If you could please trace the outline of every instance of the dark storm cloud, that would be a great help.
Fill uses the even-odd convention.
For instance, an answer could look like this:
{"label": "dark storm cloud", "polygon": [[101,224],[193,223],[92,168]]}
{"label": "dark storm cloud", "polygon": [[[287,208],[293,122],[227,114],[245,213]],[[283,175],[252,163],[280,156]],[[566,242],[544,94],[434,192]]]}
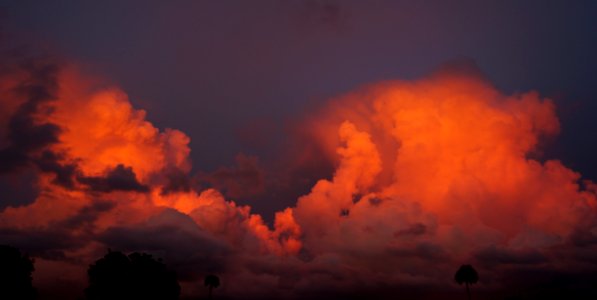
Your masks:
{"label": "dark storm cloud", "polygon": [[506,265],[510,264],[515,265],[527,265],[540,264],[548,261],[548,258],[538,251],[534,249],[525,249],[517,250],[507,249],[493,245],[481,250],[474,254],[475,258],[481,263],[489,266],[502,265]]}
{"label": "dark storm cloud", "polygon": [[60,186],[71,189],[74,188],[74,177],[78,170],[77,164],[71,163],[63,163],[64,159],[62,155],[58,154],[55,152],[48,150],[44,150],[35,161],[35,163],[40,170],[44,172],[53,173],[55,176],[53,180],[53,183]]}
{"label": "dark storm cloud", "polygon": [[21,55],[1,53],[0,74],[9,85],[4,86],[3,95],[5,103],[19,103],[14,111],[7,110],[3,116],[2,123],[6,125],[0,138],[0,189],[3,193],[3,199],[0,208],[7,206],[18,206],[30,203],[37,195],[35,183],[38,171],[55,175],[52,183],[68,188],[74,188],[73,177],[77,168],[75,164],[63,162],[63,155],[49,148],[57,142],[61,129],[55,124],[43,120],[52,113],[52,103],[56,100],[58,87],[57,78],[61,68],[61,64],[57,59],[45,56],[28,57],[25,53],[27,48],[23,48]]}
{"label": "dark storm cloud", "polygon": [[586,228],[578,228],[570,235],[569,242],[573,245],[583,248],[594,246],[597,246],[597,234],[595,234],[594,229],[592,231],[589,226]]}
{"label": "dark storm cloud", "polygon": [[23,103],[19,106],[8,122],[7,142],[8,146],[0,150],[0,172],[11,172],[36,160],[38,152],[57,142],[60,129],[57,125],[45,122],[39,123],[35,120],[38,114],[47,114],[51,108],[46,105],[54,99],[57,88],[57,76],[60,68],[56,63],[39,60],[28,60],[20,65],[21,69],[27,71],[27,78],[15,86],[11,91],[16,97],[23,99]]}
{"label": "dark storm cloud", "polygon": [[79,176],[76,180],[80,183],[87,186],[92,191],[101,192],[124,191],[147,192],[149,191],[149,187],[142,184],[138,181],[132,167],[127,167],[121,164],[120,164],[107,172],[105,176]]}
{"label": "dark storm cloud", "polygon": [[[404,229],[395,232],[394,235],[395,237],[406,236],[416,236],[425,234],[428,230],[427,226],[425,224],[419,223],[415,223]],[[370,201],[374,199],[379,199],[377,198],[371,198]],[[373,204],[371,205],[375,205],[377,204]]]}
{"label": "dark storm cloud", "polygon": [[99,235],[99,240],[114,250],[130,252],[137,251],[153,253],[167,261],[168,265],[175,269],[180,280],[192,280],[210,272],[219,272],[225,269],[227,257],[230,253],[230,249],[224,243],[217,241],[195,223],[190,217],[172,209],[166,209],[161,213],[140,224],[128,226],[111,227]]}
{"label": "dark storm cloud", "polygon": [[30,228],[26,229],[10,228],[0,228],[0,240],[4,244],[11,245],[17,247],[30,255],[52,260],[66,260],[70,259],[65,254],[66,250],[79,248],[85,244],[89,240],[76,238],[68,231],[64,228],[56,227],[50,228]]}
{"label": "dark storm cloud", "polygon": [[63,221],[58,225],[62,227],[69,229],[77,229],[81,228],[90,229],[89,227],[92,227],[95,221],[99,218],[101,214],[109,211],[113,209],[116,205],[114,202],[97,200],[91,204],[80,209],[77,213]]}
{"label": "dark storm cloud", "polygon": [[265,173],[261,168],[256,157],[240,154],[235,157],[236,163],[236,167],[221,167],[211,173],[207,174],[199,175],[200,180],[204,181],[213,187],[221,191],[227,196],[231,198],[236,199],[243,197],[251,197],[263,193],[265,189]]}
{"label": "dark storm cloud", "polygon": [[20,206],[32,203],[36,198],[39,192],[39,190],[36,184],[37,176],[37,172],[33,170],[23,170],[16,173],[10,173],[0,174],[0,198],[0,210],[2,210],[8,206]]}
{"label": "dark storm cloud", "polygon": [[293,124],[284,132],[285,138],[279,152],[262,159],[264,164],[260,166],[265,176],[265,192],[248,197],[248,203],[267,220],[273,217],[275,212],[284,207],[292,206],[298,198],[308,193],[315,183],[322,178],[331,178],[335,169],[335,161],[326,155],[321,154],[326,152],[319,143],[314,143],[313,138],[300,128],[299,124]]}
{"label": "dark storm cloud", "polygon": [[113,202],[101,201],[95,201],[91,204],[83,207],[71,216],[66,219],[59,222],[55,222],[46,227],[14,228],[0,228],[0,242],[12,245],[19,248],[32,255],[46,259],[53,260],[70,261],[74,258],[66,256],[65,252],[71,250],[79,249],[95,239],[95,235],[93,232],[95,222],[102,214],[108,212],[116,206]]}
{"label": "dark storm cloud", "polygon": [[439,245],[427,242],[421,242],[411,246],[405,245],[388,247],[387,252],[391,255],[404,258],[409,259],[417,258],[430,261],[447,261],[450,257],[448,253]]}
{"label": "dark storm cloud", "polygon": [[192,180],[187,173],[179,169],[172,169],[170,170],[166,170],[164,175],[166,180],[166,184],[162,188],[161,194],[165,195],[174,192],[187,192],[191,190],[193,184]]}

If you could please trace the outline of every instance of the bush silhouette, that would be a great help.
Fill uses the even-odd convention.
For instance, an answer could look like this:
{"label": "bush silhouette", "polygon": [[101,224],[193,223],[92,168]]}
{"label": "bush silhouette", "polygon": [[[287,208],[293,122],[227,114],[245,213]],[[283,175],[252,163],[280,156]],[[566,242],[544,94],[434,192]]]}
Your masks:
{"label": "bush silhouette", "polygon": [[86,298],[90,300],[103,300],[146,299],[167,300],[174,299],[178,299],[180,294],[180,288],[175,273],[167,270],[166,266],[159,260],[155,260],[151,255],[144,253],[133,253],[127,256],[121,252],[115,252],[109,251],[104,257],[98,260],[88,268],[89,286],[85,291]]}
{"label": "bush silhouette", "polygon": [[33,260],[26,255],[22,255],[18,249],[7,245],[0,245],[0,299],[13,300],[27,300],[36,298],[36,292],[32,285],[32,279],[31,275],[34,270]]}

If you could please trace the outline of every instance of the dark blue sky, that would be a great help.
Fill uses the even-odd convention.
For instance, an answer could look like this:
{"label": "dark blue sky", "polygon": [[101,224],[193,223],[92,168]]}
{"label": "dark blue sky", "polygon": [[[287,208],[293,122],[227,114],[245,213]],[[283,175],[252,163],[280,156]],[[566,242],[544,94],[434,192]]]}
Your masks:
{"label": "dark blue sky", "polygon": [[[424,76],[443,63],[472,59],[496,86],[506,92],[535,90],[556,101],[562,125],[561,135],[545,149],[544,158],[557,158],[587,178],[597,179],[597,101],[594,89],[597,85],[597,2],[593,1],[153,1],[46,1],[4,0],[0,2],[1,32],[3,40],[46,48],[84,65],[93,73],[109,78],[127,92],[136,106],[147,110],[149,120],[161,128],[178,128],[190,136],[195,170],[209,171],[223,165],[232,165],[236,154],[240,152],[258,156],[265,166],[276,157],[289,122],[329,98],[364,84],[386,79],[409,79]],[[295,202],[294,198],[277,205],[252,203],[257,210],[268,213]]]}

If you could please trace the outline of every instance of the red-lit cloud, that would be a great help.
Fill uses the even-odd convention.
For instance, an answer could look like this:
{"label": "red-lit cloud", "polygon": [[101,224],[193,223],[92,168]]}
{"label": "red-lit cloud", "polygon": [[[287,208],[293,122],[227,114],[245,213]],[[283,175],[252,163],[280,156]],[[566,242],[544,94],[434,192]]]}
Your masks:
{"label": "red-lit cloud", "polygon": [[[498,292],[511,283],[504,278],[537,272],[597,274],[595,264],[579,268],[585,260],[595,261],[597,238],[595,186],[557,160],[541,161],[530,158],[542,138],[558,134],[559,126],[553,103],[534,92],[506,96],[476,75],[446,71],[415,81],[381,82],[332,100],[328,106],[305,118],[300,125],[320,155],[336,163],[333,177],[320,179],[307,194],[297,199],[295,206],[276,213],[274,223],[269,227],[261,216],[223,196],[221,188],[236,199],[263,190],[264,174],[257,165],[257,157],[238,156],[238,169],[224,168],[203,177],[213,187],[198,191],[187,182],[190,178],[189,137],[175,129],[160,130],[145,119],[145,111],[133,108],[123,90],[81,74],[76,68],[43,61],[27,65],[6,67],[0,77],[0,145],[3,174],[17,174],[23,170],[34,170],[37,195],[31,204],[6,206],[0,213],[0,240],[18,246],[38,257],[36,282],[41,287],[73,282],[83,286],[85,267],[109,247],[130,251],[155,252],[179,272],[185,294],[197,294],[196,279],[208,272],[218,272],[224,280],[221,293],[228,296],[289,298],[334,295],[378,295],[399,288],[417,294],[424,287],[453,292],[452,274],[461,263],[474,262],[482,275],[481,289]],[[47,274],[62,266],[70,270],[54,278]]]}

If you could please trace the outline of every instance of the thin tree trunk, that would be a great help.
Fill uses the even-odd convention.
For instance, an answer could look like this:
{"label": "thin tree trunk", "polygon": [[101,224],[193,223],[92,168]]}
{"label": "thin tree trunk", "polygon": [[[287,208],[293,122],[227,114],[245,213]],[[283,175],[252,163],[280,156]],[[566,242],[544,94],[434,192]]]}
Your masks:
{"label": "thin tree trunk", "polygon": [[210,284],[209,289],[208,299],[212,299],[212,288],[213,288]]}
{"label": "thin tree trunk", "polygon": [[469,288],[469,286],[468,282],[465,282],[467,294],[468,295],[468,299],[471,300],[471,296]]}

